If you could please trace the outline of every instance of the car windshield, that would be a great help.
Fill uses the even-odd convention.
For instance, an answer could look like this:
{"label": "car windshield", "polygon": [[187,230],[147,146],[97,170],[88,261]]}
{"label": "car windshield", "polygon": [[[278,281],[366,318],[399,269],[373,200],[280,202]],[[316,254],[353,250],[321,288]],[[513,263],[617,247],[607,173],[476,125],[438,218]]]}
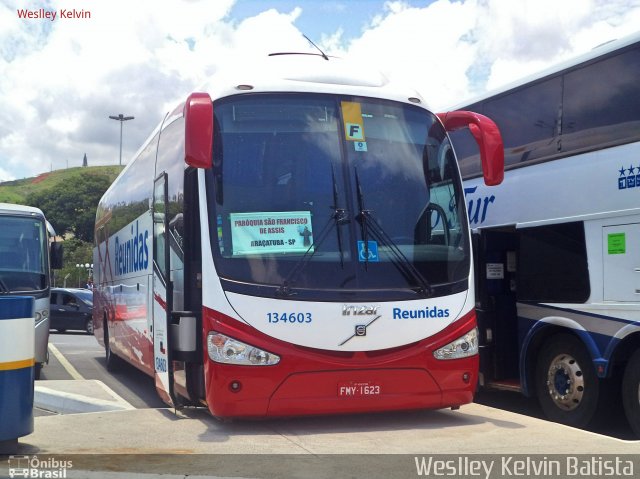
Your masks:
{"label": "car windshield", "polygon": [[92,292],[87,290],[87,291],[82,290],[75,293],[77,297],[85,303],[90,306],[93,306],[93,294]]}
{"label": "car windshield", "polygon": [[37,218],[14,216],[0,216],[0,293],[43,290],[47,288],[47,237],[44,222]]}
{"label": "car windshield", "polygon": [[215,103],[214,168],[208,174],[211,232],[216,267],[226,289],[269,297],[284,292],[299,298],[311,296],[337,300],[352,290],[404,299],[428,286],[434,295],[465,289],[469,270],[469,249],[458,169],[446,133],[433,114],[420,107],[402,103],[354,97],[299,94],[257,94],[229,98]]}

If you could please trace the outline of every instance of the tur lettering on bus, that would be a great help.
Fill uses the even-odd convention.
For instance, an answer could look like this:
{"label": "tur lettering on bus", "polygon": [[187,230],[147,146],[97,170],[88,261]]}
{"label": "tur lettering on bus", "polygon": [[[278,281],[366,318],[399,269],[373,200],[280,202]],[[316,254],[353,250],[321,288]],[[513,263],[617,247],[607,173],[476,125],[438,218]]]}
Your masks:
{"label": "tur lettering on bus", "polygon": [[[491,195],[477,198],[470,198],[468,201],[468,212],[470,224],[480,224],[485,221],[489,205],[495,201],[495,195]],[[474,187],[464,188],[465,198],[470,194],[476,193],[477,186]]]}

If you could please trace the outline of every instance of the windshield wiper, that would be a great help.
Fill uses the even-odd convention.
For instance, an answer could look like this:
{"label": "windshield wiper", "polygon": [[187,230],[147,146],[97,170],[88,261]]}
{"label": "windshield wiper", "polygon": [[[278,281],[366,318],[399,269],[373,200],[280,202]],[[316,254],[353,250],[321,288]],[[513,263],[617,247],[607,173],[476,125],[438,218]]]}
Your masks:
{"label": "windshield wiper", "polygon": [[336,229],[338,245],[340,256],[341,269],[344,269],[344,256],[342,242],[341,230],[339,226],[350,223],[346,209],[338,207],[338,195],[337,184],[335,178],[335,173],[333,163],[331,165],[333,196],[334,203],[331,207],[334,212],[333,218],[337,227]]}
{"label": "windshield wiper", "polygon": [[368,243],[369,233],[375,239],[388,248],[391,253],[390,258],[393,264],[408,281],[412,280],[418,285],[417,292],[425,297],[433,295],[433,288],[411,261],[409,261],[396,244],[381,226],[375,220],[372,210],[365,209],[364,196],[356,167],[355,172],[356,190],[358,202],[359,213],[356,218],[359,222],[361,226],[361,233],[364,244],[363,245],[365,260],[365,269],[367,269],[369,260],[369,250]]}
{"label": "windshield wiper", "polygon": [[365,261],[365,270],[368,270],[369,255],[368,238],[368,222],[371,211],[366,209],[364,203],[364,197],[358,175],[357,168],[354,167],[357,197],[359,214],[357,218],[361,227],[361,236],[363,240],[364,255]]}
{"label": "windshield wiper", "polygon": [[313,242],[294,266],[276,291],[276,295],[283,296],[290,296],[295,294],[291,289],[290,284],[298,275],[313,256],[327,236],[333,226],[337,227],[337,238],[341,265],[344,269],[344,258],[340,226],[350,223],[346,209],[338,207],[338,194],[333,165],[331,163],[333,198],[334,204],[329,207],[333,210],[333,213],[324,226],[318,236],[314,235],[314,240]]}
{"label": "windshield wiper", "polygon": [[7,286],[5,282],[0,278],[0,294],[6,294],[10,292],[10,290]]}

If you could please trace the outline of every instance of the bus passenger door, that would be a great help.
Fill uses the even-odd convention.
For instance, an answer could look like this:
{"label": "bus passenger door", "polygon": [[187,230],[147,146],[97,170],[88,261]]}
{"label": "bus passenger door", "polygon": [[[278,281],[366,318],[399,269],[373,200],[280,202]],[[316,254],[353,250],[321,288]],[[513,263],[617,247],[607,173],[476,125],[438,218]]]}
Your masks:
{"label": "bus passenger door", "polygon": [[474,257],[476,273],[477,318],[481,339],[481,351],[480,356],[483,385],[501,389],[511,389],[515,390],[519,388],[519,369],[518,326],[516,302],[516,263],[517,239],[514,228],[505,227],[501,229],[483,229],[479,235],[474,233]]}
{"label": "bus passenger door", "polygon": [[163,173],[154,181],[154,192],[152,213],[153,217],[153,337],[155,380],[156,389],[161,398],[169,405],[176,405],[173,389],[173,373],[172,366],[169,319],[172,308],[172,296],[170,276],[170,264],[169,245],[167,241],[168,223],[167,207],[168,201],[167,174]]}

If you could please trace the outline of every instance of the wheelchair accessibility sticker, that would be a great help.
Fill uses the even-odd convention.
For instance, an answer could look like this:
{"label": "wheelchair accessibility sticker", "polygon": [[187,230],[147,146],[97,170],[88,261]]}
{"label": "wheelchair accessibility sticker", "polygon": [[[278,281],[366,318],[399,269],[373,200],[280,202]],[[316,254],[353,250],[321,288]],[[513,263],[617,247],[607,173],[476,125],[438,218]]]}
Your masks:
{"label": "wheelchair accessibility sticker", "polygon": [[365,248],[365,241],[358,241],[358,251],[359,261],[362,262],[368,261],[369,262],[379,262],[378,245],[376,241],[367,241],[367,248]]}

